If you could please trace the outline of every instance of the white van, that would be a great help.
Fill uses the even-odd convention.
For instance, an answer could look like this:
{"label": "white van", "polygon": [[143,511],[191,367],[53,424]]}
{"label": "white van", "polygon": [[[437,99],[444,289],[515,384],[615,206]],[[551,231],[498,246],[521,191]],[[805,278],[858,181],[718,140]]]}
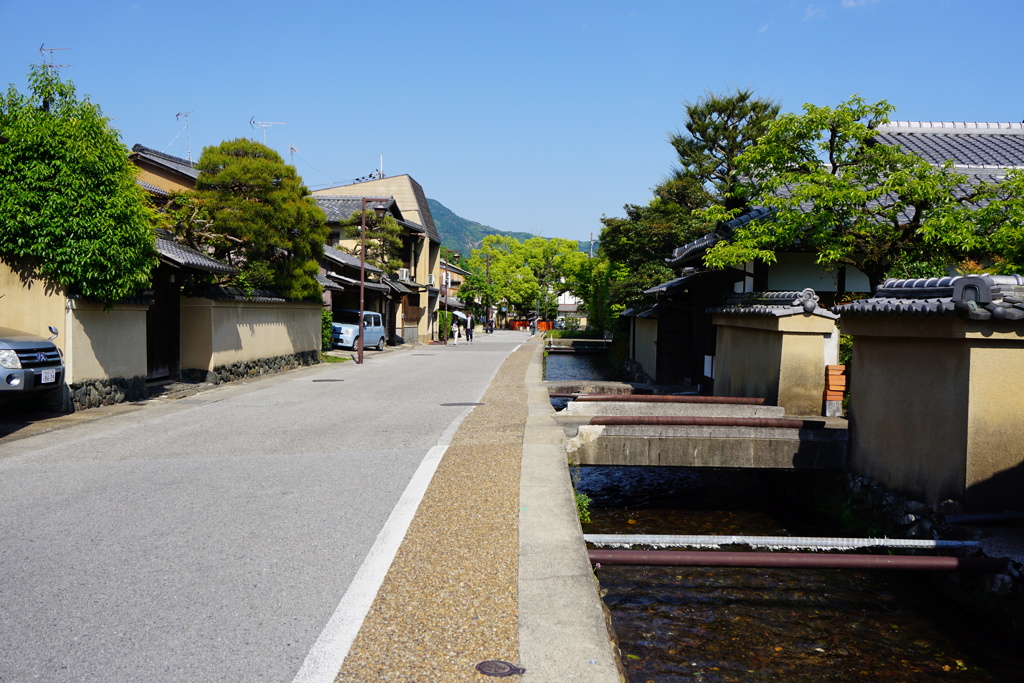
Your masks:
{"label": "white van", "polygon": [[[359,325],[359,311],[353,310],[344,310],[335,312],[332,327],[332,347],[356,348],[358,343]],[[386,344],[386,331],[383,324],[382,315],[378,312],[364,311],[364,348],[374,348],[381,352]]]}

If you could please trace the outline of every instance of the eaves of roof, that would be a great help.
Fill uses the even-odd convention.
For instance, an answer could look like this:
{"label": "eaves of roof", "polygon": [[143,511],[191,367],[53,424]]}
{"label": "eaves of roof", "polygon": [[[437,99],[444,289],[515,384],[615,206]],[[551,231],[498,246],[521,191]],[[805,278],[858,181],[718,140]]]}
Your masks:
{"label": "eaves of roof", "polygon": [[[333,273],[328,273],[327,277],[346,288],[349,287],[358,288],[360,285],[360,280]],[[364,288],[377,291],[391,291],[391,288],[386,284],[379,282],[366,280],[362,283]]]}
{"label": "eaves of roof", "polygon": [[199,176],[200,172],[195,166],[193,162],[136,144],[132,148],[129,158],[142,160],[170,171],[187,177],[194,180]]}
{"label": "eaves of roof", "polygon": [[[358,257],[348,254],[328,245],[324,245],[324,258],[328,261],[346,267],[360,269],[363,265]],[[372,274],[382,274],[383,270],[366,262],[365,267],[365,272]]]}
{"label": "eaves of roof", "polygon": [[642,293],[646,296],[665,296],[670,295],[690,284],[695,278],[708,272],[705,270],[697,270],[694,268],[687,268],[682,276],[648,289]]}
{"label": "eaves of roof", "polygon": [[205,254],[175,241],[164,231],[158,231],[155,244],[159,258],[168,264],[187,269],[213,273],[232,274],[239,272],[235,267],[212,258]]}
{"label": "eaves of roof", "polygon": [[674,250],[671,258],[665,260],[672,267],[678,267],[702,257],[704,253],[718,242],[729,239],[736,228],[756,220],[769,219],[774,211],[764,207],[753,207],[736,218],[729,221],[719,223],[714,231],[680,247]]}

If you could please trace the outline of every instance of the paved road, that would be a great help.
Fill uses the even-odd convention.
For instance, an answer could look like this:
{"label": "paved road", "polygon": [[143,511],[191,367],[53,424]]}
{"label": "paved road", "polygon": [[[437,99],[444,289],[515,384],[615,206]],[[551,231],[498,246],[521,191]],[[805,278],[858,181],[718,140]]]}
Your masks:
{"label": "paved road", "polygon": [[478,401],[502,361],[527,336],[519,331],[477,336],[474,345],[428,346],[377,355],[370,350],[362,367],[350,363],[318,366],[239,385],[218,387],[181,400],[154,402],[144,408],[0,444],[0,681],[290,681],[330,618],[414,473],[432,448],[444,444],[470,407],[459,405]]}

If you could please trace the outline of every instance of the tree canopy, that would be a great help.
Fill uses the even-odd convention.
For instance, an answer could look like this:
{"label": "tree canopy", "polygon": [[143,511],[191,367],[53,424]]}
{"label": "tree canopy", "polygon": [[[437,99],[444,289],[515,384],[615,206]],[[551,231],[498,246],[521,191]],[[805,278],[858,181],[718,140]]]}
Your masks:
{"label": "tree canopy", "polygon": [[722,95],[711,93],[685,105],[684,132],[673,133],[668,140],[676,151],[678,165],[663,182],[654,189],[652,198],[647,205],[626,205],[626,218],[602,218],[603,227],[600,238],[600,256],[608,261],[608,268],[602,271],[608,282],[603,288],[613,313],[644,302],[643,291],[674,276],[665,261],[674,249],[705,234],[714,228],[715,222],[703,213],[709,207],[721,205],[738,210],[746,205],[745,199],[734,191],[740,181],[736,158],[765,133],[769,124],[778,114],[779,104],[756,96],[749,90],[734,90]]}
{"label": "tree canopy", "polygon": [[[389,275],[394,275],[402,265],[401,256],[402,241],[401,236],[401,227],[392,215],[386,214],[378,219],[372,210],[367,210],[366,221],[367,230],[364,242],[366,251],[365,258],[366,263],[380,268]],[[362,226],[362,212],[356,212],[347,219],[339,222],[348,239],[359,239]],[[344,250],[358,258],[362,247],[359,242],[350,248]]]}
{"label": "tree canopy", "polygon": [[501,235],[489,235],[483,239],[480,249],[473,250],[464,264],[469,273],[459,290],[460,296],[477,300],[486,305],[503,305],[512,313],[525,314],[536,310],[542,317],[551,318],[557,316],[557,299],[561,293],[574,290],[587,255],[580,252],[578,242],[560,238],[550,239],[534,237],[521,242],[512,237]]}
{"label": "tree canopy", "polygon": [[951,164],[936,168],[919,157],[873,140],[876,126],[887,121],[893,107],[883,100],[872,105],[856,96],[834,108],[804,104],[803,114],[787,114],[776,119],[756,145],[749,147],[736,162],[748,183],[737,190],[751,203],[775,209],[771,220],[753,221],[737,229],[730,240],[717,243],[704,259],[711,266],[733,265],[756,259],[773,262],[776,250],[798,247],[813,252],[819,265],[827,271],[843,265],[855,266],[865,273],[874,288],[895,269],[914,270],[912,276],[941,275],[947,266],[965,255],[973,233],[971,213],[961,210],[973,201],[976,193],[962,191],[966,179],[953,171]]}
{"label": "tree canopy", "polygon": [[62,80],[54,69],[37,65],[28,74],[29,93],[21,94],[12,83],[0,98],[0,257],[27,276],[39,275],[76,293],[110,304],[147,288],[156,263],[153,228],[156,222],[144,192],[135,182],[136,172],[128,159],[128,151],[99,108],[86,97],[79,100],[72,82]]}
{"label": "tree canopy", "polygon": [[194,214],[203,217],[201,231],[179,223],[178,228],[196,246],[205,246],[212,250],[214,256],[239,268],[241,284],[252,289],[272,288],[286,298],[297,300],[320,298],[322,291],[316,279],[328,231],[324,214],[316,205],[293,167],[285,163],[277,152],[255,141],[241,138],[205,148],[196,166],[200,171],[194,192],[188,193],[187,202],[196,208]]}

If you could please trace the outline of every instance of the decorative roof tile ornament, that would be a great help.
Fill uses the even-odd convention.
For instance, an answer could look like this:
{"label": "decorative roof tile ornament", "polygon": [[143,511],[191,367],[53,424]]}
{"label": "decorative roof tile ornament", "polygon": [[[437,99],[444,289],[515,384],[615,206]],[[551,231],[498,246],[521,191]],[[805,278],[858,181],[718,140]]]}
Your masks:
{"label": "decorative roof tile ornament", "polygon": [[786,317],[796,315],[814,315],[831,319],[838,319],[838,314],[818,306],[819,297],[810,287],[799,291],[757,292],[738,293],[729,295],[724,306],[710,309],[711,313],[738,315],[758,315],[780,317]]}
{"label": "decorative roof tile ornament", "polygon": [[842,315],[913,315],[930,316],[953,315],[974,321],[1003,320],[1024,320],[1024,275],[967,275],[923,279],[888,279],[880,286],[872,298],[834,306],[831,310]]}

